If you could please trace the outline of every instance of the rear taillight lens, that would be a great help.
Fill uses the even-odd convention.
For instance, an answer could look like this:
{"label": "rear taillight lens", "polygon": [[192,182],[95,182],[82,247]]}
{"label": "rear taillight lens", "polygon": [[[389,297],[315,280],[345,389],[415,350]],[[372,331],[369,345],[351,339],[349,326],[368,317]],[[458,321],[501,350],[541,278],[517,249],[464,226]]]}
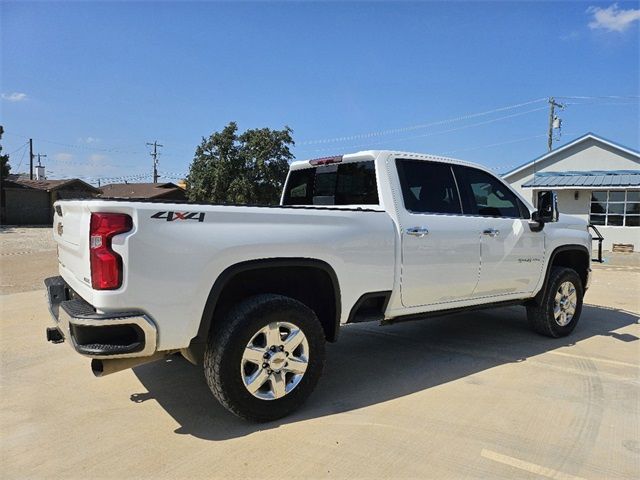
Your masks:
{"label": "rear taillight lens", "polygon": [[113,236],[130,231],[132,227],[132,220],[129,215],[113,213],[92,213],[90,227],[90,256],[92,288],[98,290],[107,290],[116,289],[121,286],[123,270],[122,258],[111,249],[111,241]]}

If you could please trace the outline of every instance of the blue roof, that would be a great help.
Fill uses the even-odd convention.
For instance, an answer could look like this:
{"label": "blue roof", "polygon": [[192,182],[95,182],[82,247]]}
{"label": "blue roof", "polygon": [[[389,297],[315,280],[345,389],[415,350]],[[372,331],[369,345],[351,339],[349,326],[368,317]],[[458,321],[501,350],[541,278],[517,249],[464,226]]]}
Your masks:
{"label": "blue roof", "polygon": [[608,170],[606,171],[578,171],[556,172],[541,172],[536,174],[534,179],[522,185],[523,188],[544,187],[577,187],[586,188],[591,187],[595,189],[609,187],[627,188],[640,186],[640,170]]}

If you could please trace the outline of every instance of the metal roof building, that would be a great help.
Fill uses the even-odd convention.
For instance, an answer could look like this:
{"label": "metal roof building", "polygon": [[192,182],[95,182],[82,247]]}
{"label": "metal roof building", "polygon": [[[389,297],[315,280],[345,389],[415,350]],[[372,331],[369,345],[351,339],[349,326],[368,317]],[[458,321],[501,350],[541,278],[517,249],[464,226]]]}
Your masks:
{"label": "metal roof building", "polygon": [[614,188],[640,187],[640,171],[626,170],[618,170],[620,171],[558,172],[543,172],[539,173],[530,181],[522,185],[523,188],[540,188],[563,189],[586,189],[591,190],[597,188]]}
{"label": "metal roof building", "polygon": [[633,244],[635,251],[640,250],[640,152],[603,138],[592,133],[588,133],[560,147],[503,174],[503,178],[533,204],[537,190],[556,190],[558,194],[560,212],[581,217],[595,225],[605,237],[604,248],[610,250],[616,243]]}

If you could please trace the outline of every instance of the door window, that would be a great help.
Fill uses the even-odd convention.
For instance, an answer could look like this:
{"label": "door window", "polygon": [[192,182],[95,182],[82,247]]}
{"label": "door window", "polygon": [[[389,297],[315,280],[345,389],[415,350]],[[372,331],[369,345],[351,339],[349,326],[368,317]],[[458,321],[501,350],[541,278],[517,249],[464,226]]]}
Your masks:
{"label": "door window", "polygon": [[416,160],[396,159],[405,208],[410,212],[415,213],[457,214],[462,213],[461,202],[451,167],[449,164]]}
{"label": "door window", "polygon": [[489,217],[524,218],[529,218],[529,212],[525,206],[510,189],[496,178],[484,171],[469,167],[455,166],[456,177],[462,191],[465,213]]}

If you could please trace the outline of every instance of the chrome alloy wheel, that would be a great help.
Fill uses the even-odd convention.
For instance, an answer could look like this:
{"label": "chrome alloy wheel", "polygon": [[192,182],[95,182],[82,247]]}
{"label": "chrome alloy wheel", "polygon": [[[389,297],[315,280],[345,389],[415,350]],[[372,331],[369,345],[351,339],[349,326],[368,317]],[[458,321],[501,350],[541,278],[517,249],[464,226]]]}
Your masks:
{"label": "chrome alloy wheel", "polygon": [[560,326],[565,326],[570,323],[576,311],[577,297],[576,289],[572,282],[566,281],[559,286],[555,296],[554,311],[554,316],[556,323]]}
{"label": "chrome alloy wheel", "polygon": [[240,367],[243,383],[247,389],[253,396],[263,400],[272,400],[282,398],[294,389],[301,381],[307,368],[309,359],[309,347],[308,342],[302,330],[293,323],[285,322],[272,322],[255,333],[244,349]]}

